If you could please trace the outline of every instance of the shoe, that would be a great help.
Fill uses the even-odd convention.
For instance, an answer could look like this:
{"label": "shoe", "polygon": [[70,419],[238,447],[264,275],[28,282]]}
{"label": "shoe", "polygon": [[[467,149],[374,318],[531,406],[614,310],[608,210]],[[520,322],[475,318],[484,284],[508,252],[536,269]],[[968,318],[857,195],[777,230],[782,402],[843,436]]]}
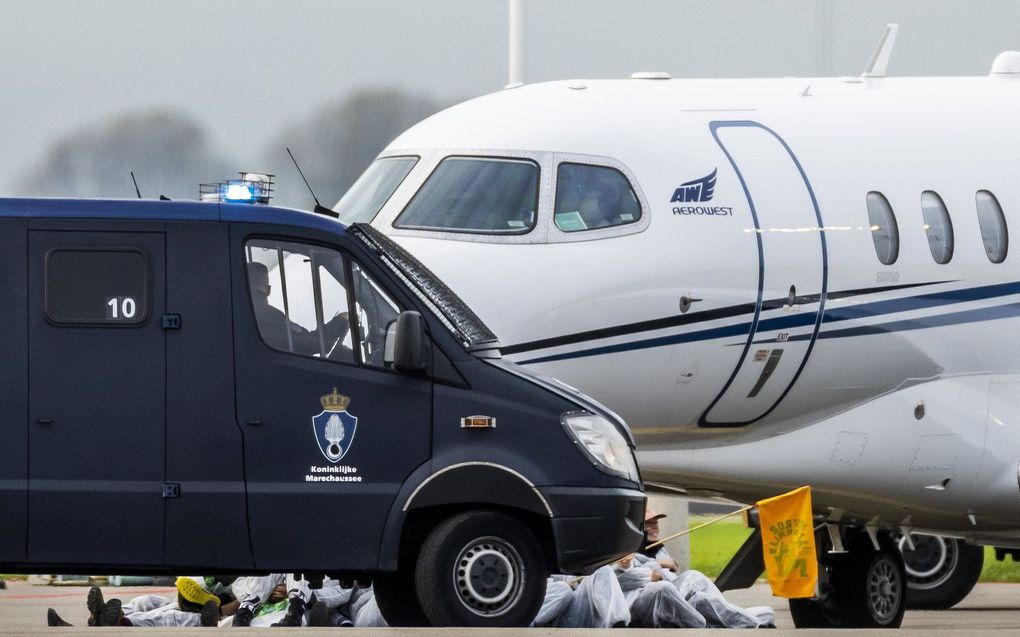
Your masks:
{"label": "shoe", "polygon": [[218,602],[214,600],[210,600],[204,604],[200,613],[201,622],[201,626],[206,627],[213,627],[217,626],[220,619],[220,606]]}
{"label": "shoe", "polygon": [[258,596],[251,595],[244,598],[240,604],[238,609],[235,614],[232,621],[232,626],[237,627],[249,627],[255,613],[262,604]]}
{"label": "shoe", "polygon": [[73,626],[68,622],[67,622],[61,618],[53,608],[47,608],[47,625],[51,627],[62,626]]}
{"label": "shoe", "polygon": [[[205,589],[197,582],[189,577],[179,577],[176,582],[177,592],[177,596],[196,605],[193,613],[202,613],[202,608],[206,602],[212,600],[219,604],[219,598]],[[181,607],[182,611],[186,608]]]}
{"label": "shoe", "polygon": [[105,603],[99,616],[99,620],[97,625],[110,627],[115,626],[120,626],[123,615],[121,600],[114,598]]}
{"label": "shoe", "polygon": [[293,595],[290,599],[286,615],[279,621],[271,625],[274,627],[301,627],[303,618],[306,608],[306,603],[299,595]]}
{"label": "shoe", "polygon": [[105,605],[103,595],[99,586],[93,584],[88,591],[86,604],[89,612],[89,617],[87,623],[90,626],[100,626],[99,619]]}
{"label": "shoe", "polygon": [[310,607],[308,622],[308,627],[324,627],[329,626],[329,608],[323,603],[316,603]]}

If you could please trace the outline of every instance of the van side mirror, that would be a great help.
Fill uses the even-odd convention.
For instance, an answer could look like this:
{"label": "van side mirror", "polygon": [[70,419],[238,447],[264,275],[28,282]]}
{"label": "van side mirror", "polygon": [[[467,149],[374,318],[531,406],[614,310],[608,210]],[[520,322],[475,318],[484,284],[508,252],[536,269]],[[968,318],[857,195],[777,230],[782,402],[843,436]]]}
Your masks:
{"label": "van side mirror", "polygon": [[406,372],[418,372],[425,371],[427,366],[427,342],[424,319],[420,313],[415,311],[403,311],[387,328],[384,350],[384,361],[399,371]]}

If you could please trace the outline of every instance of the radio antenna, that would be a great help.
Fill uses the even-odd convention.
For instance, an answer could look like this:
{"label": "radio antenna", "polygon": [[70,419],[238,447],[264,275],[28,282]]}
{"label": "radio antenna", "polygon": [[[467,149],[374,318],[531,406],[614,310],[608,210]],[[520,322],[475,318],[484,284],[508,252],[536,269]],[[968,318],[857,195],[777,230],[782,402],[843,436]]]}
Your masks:
{"label": "radio antenna", "polygon": [[332,210],[321,205],[308,181],[307,180],[296,159],[290,149],[286,146],[286,151],[292,160],[299,174],[304,182],[315,202],[315,205],[313,209],[315,213],[326,215],[335,218],[339,218],[339,213],[337,213]]}
{"label": "radio antenna", "polygon": [[138,199],[142,199],[142,195],[141,194],[134,174],[131,170],[130,173],[136,192]]}

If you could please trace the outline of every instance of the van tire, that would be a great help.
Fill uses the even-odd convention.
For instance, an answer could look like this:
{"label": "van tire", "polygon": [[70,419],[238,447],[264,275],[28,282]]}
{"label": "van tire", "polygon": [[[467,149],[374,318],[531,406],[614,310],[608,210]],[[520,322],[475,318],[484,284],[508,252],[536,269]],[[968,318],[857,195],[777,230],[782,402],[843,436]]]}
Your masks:
{"label": "van tire", "polygon": [[527,627],[538,613],[545,595],[547,573],[540,543],[531,530],[516,518],[498,512],[481,510],[461,513],[443,521],[431,531],[422,546],[416,567],[415,584],[418,599],[426,616],[434,626],[499,627]]}
{"label": "van tire", "polygon": [[392,627],[419,627],[428,626],[429,622],[419,604],[415,591],[413,576],[414,572],[413,565],[409,565],[400,571],[376,574],[373,578],[373,589],[376,602],[387,624]]}

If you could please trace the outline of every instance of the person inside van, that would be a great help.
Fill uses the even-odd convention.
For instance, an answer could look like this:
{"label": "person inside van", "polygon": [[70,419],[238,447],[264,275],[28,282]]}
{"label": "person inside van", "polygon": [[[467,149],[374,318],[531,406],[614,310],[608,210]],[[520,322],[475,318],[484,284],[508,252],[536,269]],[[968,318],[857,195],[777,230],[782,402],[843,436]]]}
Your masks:
{"label": "person inside van", "polygon": [[349,330],[348,312],[339,313],[322,326],[323,333],[321,341],[318,333],[310,331],[288,318],[282,311],[269,303],[270,287],[268,266],[257,262],[249,262],[247,266],[252,299],[259,330],[264,341],[272,348],[310,356],[317,354],[326,358],[334,349],[343,347],[341,342]]}

